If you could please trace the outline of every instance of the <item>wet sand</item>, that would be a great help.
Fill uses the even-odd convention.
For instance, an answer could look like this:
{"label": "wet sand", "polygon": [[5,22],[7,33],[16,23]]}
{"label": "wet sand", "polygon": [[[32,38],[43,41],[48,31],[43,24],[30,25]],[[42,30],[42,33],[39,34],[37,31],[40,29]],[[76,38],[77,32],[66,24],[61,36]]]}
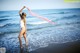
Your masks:
{"label": "wet sand", "polygon": [[80,53],[80,39],[79,41],[71,42],[60,44],[51,44],[47,47],[38,49],[34,51],[30,52],[31,53]]}
{"label": "wet sand", "polygon": [[[80,40],[77,41],[64,43],[57,44],[59,43],[54,43],[49,45],[49,46],[42,48],[36,49],[38,50],[31,51],[27,51],[27,48],[24,46],[23,50],[20,50],[19,46],[15,48],[13,53],[80,53]],[[13,52],[9,49],[8,51],[7,49],[7,53],[11,53]]]}

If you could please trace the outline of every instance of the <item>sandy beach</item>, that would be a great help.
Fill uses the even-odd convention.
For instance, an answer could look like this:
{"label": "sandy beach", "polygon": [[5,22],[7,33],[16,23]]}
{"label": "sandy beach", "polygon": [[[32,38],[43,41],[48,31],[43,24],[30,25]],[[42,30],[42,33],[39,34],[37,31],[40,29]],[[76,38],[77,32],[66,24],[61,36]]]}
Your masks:
{"label": "sandy beach", "polygon": [[78,41],[71,42],[60,44],[51,44],[47,47],[38,49],[34,51],[30,52],[31,53],[80,53],[80,40]]}
{"label": "sandy beach", "polygon": [[[23,49],[23,50],[20,51],[19,47],[15,48],[14,51],[16,53],[80,53],[80,40],[77,41],[71,42],[70,42],[58,44],[56,43],[50,44],[49,46],[42,48],[40,48],[36,50],[32,51],[28,51],[25,46]],[[7,53],[10,53],[10,51],[7,51]]]}

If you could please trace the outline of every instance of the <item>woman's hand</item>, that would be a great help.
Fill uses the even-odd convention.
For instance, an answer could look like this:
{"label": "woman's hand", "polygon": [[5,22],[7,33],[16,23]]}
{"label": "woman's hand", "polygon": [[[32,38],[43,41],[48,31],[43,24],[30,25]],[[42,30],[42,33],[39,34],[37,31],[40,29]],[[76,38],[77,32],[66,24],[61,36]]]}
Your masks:
{"label": "woman's hand", "polygon": [[22,6],[24,7],[19,11],[19,14],[21,14],[23,9],[27,7],[26,6]]}
{"label": "woman's hand", "polygon": [[23,6],[23,8],[26,8],[26,6]]}

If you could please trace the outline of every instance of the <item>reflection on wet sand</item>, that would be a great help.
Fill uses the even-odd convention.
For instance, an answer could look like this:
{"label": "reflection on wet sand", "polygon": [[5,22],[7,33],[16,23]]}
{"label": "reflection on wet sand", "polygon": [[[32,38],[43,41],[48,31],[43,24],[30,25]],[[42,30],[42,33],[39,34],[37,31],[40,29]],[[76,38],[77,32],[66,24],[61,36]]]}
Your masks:
{"label": "reflection on wet sand", "polygon": [[22,49],[20,49],[20,53],[29,53],[28,49],[24,48]]}

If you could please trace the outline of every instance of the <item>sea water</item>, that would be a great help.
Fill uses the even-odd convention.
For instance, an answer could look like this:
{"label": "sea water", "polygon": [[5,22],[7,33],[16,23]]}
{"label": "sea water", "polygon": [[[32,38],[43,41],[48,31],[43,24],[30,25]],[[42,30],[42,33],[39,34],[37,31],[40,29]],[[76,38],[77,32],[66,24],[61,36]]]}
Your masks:
{"label": "sea water", "polygon": [[[26,18],[27,22],[26,23],[27,27],[26,31],[27,29],[27,36],[29,44],[28,48],[30,52],[31,51],[35,50],[39,48],[46,47],[50,44],[52,44],[57,43],[57,44],[69,42],[80,40],[80,8],[75,8],[77,9],[47,9],[35,10],[31,10],[34,12],[42,16],[46,17],[54,22],[56,24],[51,24],[46,21],[30,15],[27,10],[23,11],[26,12],[27,16]],[[0,11],[0,47],[4,47],[7,48],[7,51],[10,51],[14,53],[16,52],[13,50],[18,49],[19,45],[18,34],[19,36],[20,28],[20,23],[19,25],[20,21],[20,17],[18,12],[20,11],[17,10],[13,11]],[[25,44],[25,42],[23,38],[22,39],[23,44]]]}

